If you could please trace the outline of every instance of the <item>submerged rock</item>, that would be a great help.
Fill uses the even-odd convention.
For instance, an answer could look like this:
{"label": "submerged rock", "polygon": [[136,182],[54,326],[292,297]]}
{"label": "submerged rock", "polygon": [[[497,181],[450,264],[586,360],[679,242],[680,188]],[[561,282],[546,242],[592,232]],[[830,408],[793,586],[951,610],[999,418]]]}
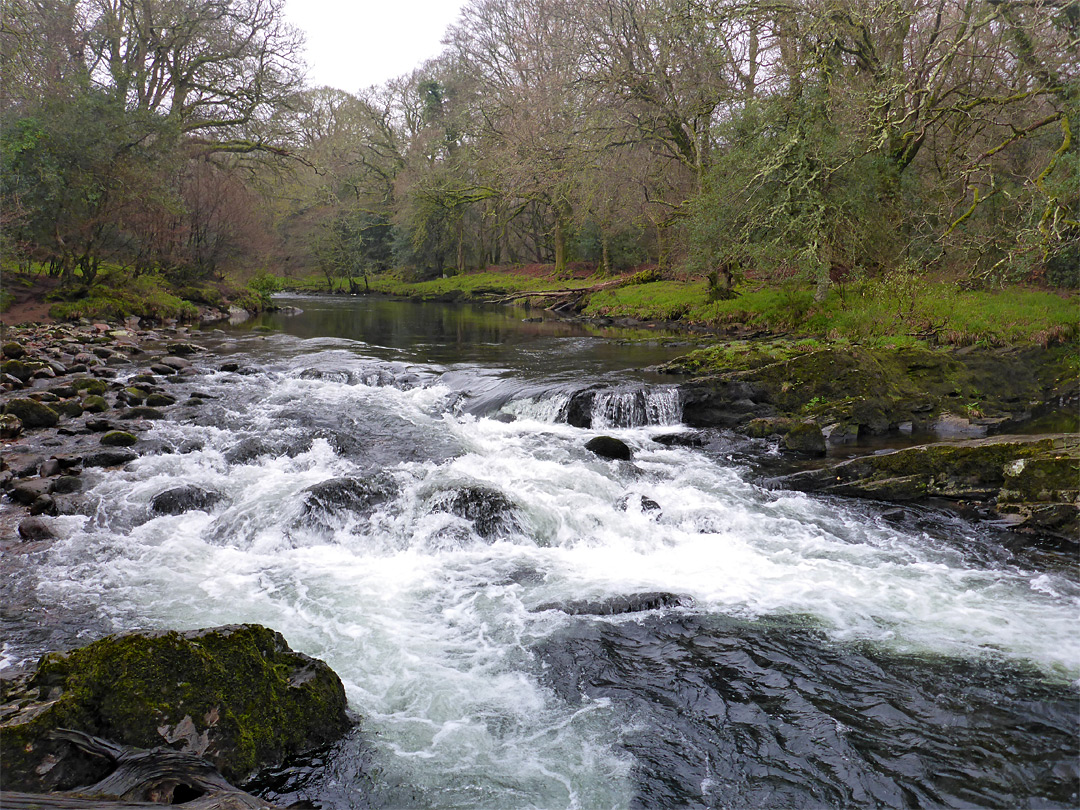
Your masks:
{"label": "submerged rock", "polygon": [[302,510],[301,523],[322,528],[329,528],[334,521],[345,515],[368,516],[380,505],[391,499],[397,490],[396,482],[387,476],[377,476],[370,478],[359,478],[339,477],[318,483],[302,491]]}
{"label": "submerged rock", "polygon": [[343,685],[327,664],[291,650],[281,635],[262,626],[248,624],[187,632],[147,632],[111,636],[70,653],[45,655],[32,675],[4,683],[0,744],[6,790],[63,790],[97,781],[105,775],[108,765],[51,736],[55,729],[72,729],[127,745],[145,748],[165,746],[206,759],[230,781],[240,782],[262,767],[281,763],[285,758],[330,743],[350,728]]}
{"label": "submerged rock", "polygon": [[632,457],[631,448],[624,442],[611,436],[597,436],[587,442],[584,448],[601,457],[608,459],[629,461]]}
{"label": "submerged rock", "polygon": [[646,592],[632,595],[612,597],[600,600],[588,600],[545,603],[537,606],[534,611],[558,610],[571,615],[615,615],[678,607],[691,607],[694,601],[689,597],[665,592]]}
{"label": "submerged rock", "polygon": [[209,491],[193,485],[188,485],[169,489],[153,497],[150,504],[151,511],[160,515],[177,515],[188,511],[197,510],[206,511],[224,498],[220,493]]}
{"label": "submerged rock", "polygon": [[471,522],[476,532],[482,537],[489,539],[501,534],[515,530],[518,526],[512,502],[498,490],[479,486],[468,486],[442,495],[435,499],[433,512],[448,512]]}

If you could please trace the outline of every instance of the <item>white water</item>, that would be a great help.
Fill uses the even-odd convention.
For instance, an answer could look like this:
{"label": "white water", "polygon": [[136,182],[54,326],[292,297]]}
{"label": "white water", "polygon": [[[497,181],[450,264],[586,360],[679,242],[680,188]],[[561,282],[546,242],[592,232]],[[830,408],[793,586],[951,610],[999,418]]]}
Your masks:
{"label": "white water", "polygon": [[[41,589],[45,598],[103,611],[118,628],[153,626],[184,628],[257,621],[281,631],[294,648],[326,660],[343,678],[352,706],[364,715],[386,782],[407,784],[415,806],[494,807],[622,807],[630,801],[632,763],[616,744],[631,721],[602,701],[567,707],[544,686],[531,646],[572,619],[557,611],[533,612],[541,604],[658,590],[690,595],[697,610],[749,617],[806,615],[837,641],[860,639],[923,654],[1014,658],[1034,662],[1055,679],[1080,676],[1080,647],[1075,630],[1080,591],[1063,575],[980,564],[957,543],[901,532],[856,507],[759,489],[743,471],[688,450],[663,447],[652,440],[665,426],[582,431],[553,421],[562,403],[532,399],[503,407],[519,418],[511,423],[454,412],[455,393],[441,384],[407,391],[300,377],[296,371],[243,378],[221,374],[200,381],[199,388],[230,397],[223,428],[159,424],[154,435],[167,440],[204,439],[202,451],[144,457],[124,471],[88,473],[99,508],[91,519],[65,518],[73,535],[54,549]],[[448,460],[403,461],[388,468],[401,493],[371,517],[345,518],[330,532],[298,524],[303,489],[332,477],[370,472],[337,454],[323,438],[293,458],[265,456],[246,464],[227,464],[223,453],[247,435],[291,430],[281,412],[299,406],[307,412],[348,415],[363,438],[366,424],[403,442],[456,447]],[[477,483],[498,490],[513,502],[521,530],[491,542],[479,538],[464,519],[430,509],[438,494]],[[227,496],[209,513],[151,517],[151,497],[181,484],[195,484]],[[626,440],[636,451],[633,464],[603,461],[584,450],[583,444],[600,430]],[[642,513],[639,495],[662,506],[661,515]]]}

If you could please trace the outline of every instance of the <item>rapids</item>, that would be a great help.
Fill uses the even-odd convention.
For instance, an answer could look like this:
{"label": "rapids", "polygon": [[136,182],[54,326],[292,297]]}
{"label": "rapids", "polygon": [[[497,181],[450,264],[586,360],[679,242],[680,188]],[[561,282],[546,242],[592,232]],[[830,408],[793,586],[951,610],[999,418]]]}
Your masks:
{"label": "rapids", "polygon": [[[680,431],[678,390],[668,381],[634,369],[673,354],[661,341],[624,342],[571,325],[524,324],[503,312],[367,301],[294,300],[305,315],[271,320],[273,334],[239,329],[205,338],[207,374],[176,387],[205,395],[151,431],[163,452],[144,456],[123,470],[88,472],[88,514],[61,518],[68,535],[33,567],[38,597],[110,629],[260,622],[281,631],[293,648],[326,660],[339,674],[362,724],[344,743],[261,779],[251,787],[284,804],[304,798],[326,807],[563,808],[977,806],[1071,807],[1076,806],[1080,589],[1073,566],[1016,550],[996,531],[932,509],[884,510],[878,505],[770,491],[757,484],[752,460],[769,448],[715,433],[698,449],[655,441]],[[162,515],[151,508],[155,495],[187,484],[221,496],[208,510]],[[559,608],[645,594],[675,595],[655,609],[598,615]],[[586,440],[601,433],[618,437],[634,450],[632,462],[605,461],[584,450]],[[588,389],[591,428],[566,423],[571,401]],[[9,656],[36,654],[29,637],[9,639]],[[350,500],[333,488],[343,478],[370,495]],[[243,364],[239,373],[215,371],[226,359]]]}

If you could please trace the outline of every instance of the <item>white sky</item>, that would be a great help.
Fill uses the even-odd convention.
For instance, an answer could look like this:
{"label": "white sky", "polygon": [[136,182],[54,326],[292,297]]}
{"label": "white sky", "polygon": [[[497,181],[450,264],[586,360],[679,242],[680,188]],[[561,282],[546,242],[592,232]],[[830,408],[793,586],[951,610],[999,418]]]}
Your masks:
{"label": "white sky", "polygon": [[328,85],[352,92],[408,72],[442,51],[440,41],[448,25],[456,19],[466,0],[287,0],[285,12],[289,22],[305,32],[307,44],[308,83],[312,86]]}

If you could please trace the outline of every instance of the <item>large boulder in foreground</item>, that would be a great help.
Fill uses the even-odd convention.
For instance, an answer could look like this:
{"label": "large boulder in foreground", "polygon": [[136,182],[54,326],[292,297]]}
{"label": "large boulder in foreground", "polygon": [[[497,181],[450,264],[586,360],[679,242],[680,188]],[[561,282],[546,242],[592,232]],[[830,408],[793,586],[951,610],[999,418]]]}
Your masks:
{"label": "large boulder in foreground", "polygon": [[151,632],[114,635],[69,653],[44,655],[33,674],[3,683],[3,703],[0,707],[0,758],[3,762],[5,789],[29,791],[65,790],[101,779],[107,764],[50,735],[55,729],[73,729],[124,745],[151,748],[164,746],[203,757],[232,782],[239,783],[264,766],[280,764],[286,757],[333,742],[350,727],[344,691],[339,678],[325,663],[292,651],[279,633],[261,626],[248,624],[185,632]]}

